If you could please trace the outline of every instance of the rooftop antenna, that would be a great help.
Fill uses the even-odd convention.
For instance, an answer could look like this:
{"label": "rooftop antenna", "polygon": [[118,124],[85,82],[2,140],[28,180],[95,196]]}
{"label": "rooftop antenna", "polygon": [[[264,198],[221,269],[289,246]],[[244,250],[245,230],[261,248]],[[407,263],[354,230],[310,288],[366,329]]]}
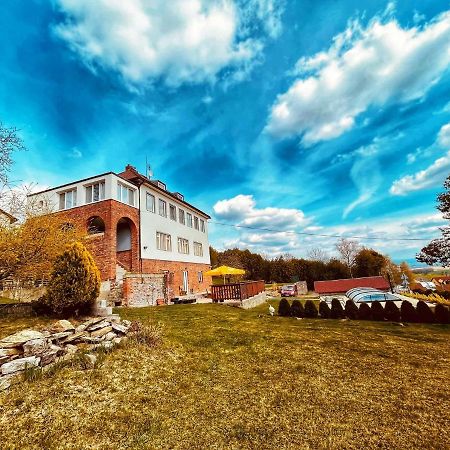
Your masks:
{"label": "rooftop antenna", "polygon": [[147,155],[146,157],[146,176],[149,180],[150,179],[153,177],[153,172],[151,168],[151,166],[152,165],[148,164],[147,159]]}

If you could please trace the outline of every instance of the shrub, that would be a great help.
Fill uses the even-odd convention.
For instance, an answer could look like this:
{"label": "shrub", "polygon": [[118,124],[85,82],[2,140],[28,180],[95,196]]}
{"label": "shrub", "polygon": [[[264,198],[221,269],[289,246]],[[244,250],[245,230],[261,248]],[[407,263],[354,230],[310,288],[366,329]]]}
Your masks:
{"label": "shrub", "polygon": [[372,316],[371,309],[369,305],[366,303],[364,302],[359,305],[358,316],[358,318],[361,320],[371,320]]}
{"label": "shrub", "polygon": [[395,301],[387,301],[385,305],[384,314],[384,318],[389,321],[396,322],[400,322],[400,310],[394,302]]}
{"label": "shrub", "polygon": [[282,298],[280,301],[278,311],[278,315],[282,316],[287,317],[291,316],[291,307],[287,299],[286,298]]}
{"label": "shrub", "polygon": [[291,308],[291,315],[294,317],[303,318],[304,316],[304,309],[302,304],[299,300],[295,299],[292,303]]}
{"label": "shrub", "polygon": [[88,313],[99,294],[100,284],[100,273],[91,255],[83,244],[76,242],[67,246],[65,251],[55,259],[49,283],[46,294],[38,300],[37,308],[46,309],[51,313],[55,313],[59,315],[70,315],[80,313]]}
{"label": "shrub", "polygon": [[308,318],[317,318],[318,314],[318,311],[313,301],[312,300],[308,300],[305,302],[304,313],[305,317]]}
{"label": "shrub", "polygon": [[376,321],[383,321],[384,319],[384,309],[380,302],[378,301],[374,301],[371,307],[371,311],[372,319]]}
{"label": "shrub", "polygon": [[136,321],[133,321],[130,326],[129,330],[129,334],[131,341],[136,343],[145,345],[151,347],[156,347],[162,343],[162,330],[160,324],[154,324],[144,325],[140,322]]}
{"label": "shrub", "polygon": [[414,323],[418,322],[418,316],[416,310],[410,301],[404,300],[401,305],[401,320],[405,322],[410,322]]}
{"label": "shrub", "polygon": [[428,304],[423,301],[419,301],[416,308],[418,318],[419,322],[424,323],[433,323],[434,321],[434,315],[430,308],[429,308]]}
{"label": "shrub", "polygon": [[345,313],[346,317],[352,320],[354,320],[358,319],[358,308],[354,302],[354,301],[349,299],[349,300],[346,301],[345,308]]}
{"label": "shrub", "polygon": [[344,317],[344,311],[342,307],[341,303],[337,298],[333,298],[331,304],[331,309],[330,318],[335,319],[340,319]]}
{"label": "shrub", "polygon": [[448,307],[445,306],[441,304],[437,304],[435,308],[435,319],[437,323],[442,324],[449,324],[450,322],[450,313]]}
{"label": "shrub", "polygon": [[328,319],[330,318],[331,311],[329,306],[328,305],[325,301],[321,301],[319,305],[319,313],[321,318]]}

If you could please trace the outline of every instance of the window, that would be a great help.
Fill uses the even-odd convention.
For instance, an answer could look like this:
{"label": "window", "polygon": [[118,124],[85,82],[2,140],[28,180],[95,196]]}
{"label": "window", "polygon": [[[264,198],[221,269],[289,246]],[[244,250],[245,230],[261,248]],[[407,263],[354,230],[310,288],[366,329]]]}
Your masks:
{"label": "window", "polygon": [[176,207],[173,205],[171,204],[169,205],[170,219],[175,221],[177,220],[176,211]]}
{"label": "window", "polygon": [[204,272],[200,271],[198,273],[198,281],[199,283],[203,283],[203,273]]}
{"label": "window", "polygon": [[156,235],[156,241],[157,249],[160,250],[166,251],[170,251],[172,250],[171,241],[171,236],[167,234],[159,232],[157,232]]}
{"label": "window", "polygon": [[167,204],[165,200],[159,199],[159,215],[164,216],[162,217],[167,217]]}
{"label": "window", "polygon": [[178,238],[178,252],[184,254],[189,254],[189,241],[186,239],[182,238]]}
{"label": "window", "polygon": [[197,242],[194,242],[194,255],[197,256],[203,256],[203,251],[202,244]]}
{"label": "window", "polygon": [[191,229],[193,225],[192,220],[192,214],[188,213],[186,214],[187,218],[187,226],[191,227]]}
{"label": "window", "polygon": [[76,206],[76,189],[73,189],[59,194],[59,210],[68,209]]}
{"label": "window", "polygon": [[88,186],[86,186],[86,203],[91,203],[100,201],[105,199],[105,183],[104,181],[100,181],[92,184]]}
{"label": "window", "polygon": [[185,225],[185,214],[184,210],[180,209],[179,210],[179,222],[184,225]]}
{"label": "window", "polygon": [[122,202],[128,204],[132,206],[134,206],[134,190],[120,183],[118,183],[117,195],[117,199]]}
{"label": "window", "polygon": [[94,216],[88,219],[88,234],[92,234],[103,233],[105,232],[105,224],[102,218],[98,216]]}
{"label": "window", "polygon": [[197,230],[199,230],[199,221],[198,217],[194,217],[194,228]]}
{"label": "window", "polygon": [[151,212],[154,213],[155,213],[155,196],[149,193],[147,193],[146,196],[146,209]]}
{"label": "window", "polygon": [[205,227],[205,221],[202,219],[200,219],[200,228],[201,232],[205,232],[206,228]]}

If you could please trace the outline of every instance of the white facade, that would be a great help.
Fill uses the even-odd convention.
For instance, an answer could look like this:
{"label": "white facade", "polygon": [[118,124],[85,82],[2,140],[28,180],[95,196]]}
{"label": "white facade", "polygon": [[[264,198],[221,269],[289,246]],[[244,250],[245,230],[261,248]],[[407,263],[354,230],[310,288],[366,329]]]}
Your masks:
{"label": "white facade", "polygon": [[[69,210],[76,207],[83,206],[88,204],[95,203],[95,201],[88,201],[88,188],[98,183],[104,183],[104,188],[102,197],[98,201],[111,199],[118,200],[118,184],[125,186],[135,192],[134,199],[134,205],[129,205],[137,208],[138,202],[137,187],[113,173],[108,173],[102,175],[93,177],[41,192],[29,196],[29,202],[32,202],[34,207],[43,207],[45,211],[49,210],[53,212],[64,210]],[[67,205],[63,208],[60,207],[61,196],[74,191],[76,192],[74,200],[71,205]]]}
{"label": "white facade", "polygon": [[[143,259],[155,259],[167,261],[192,262],[197,263],[210,264],[207,218],[188,206],[182,202],[169,195],[165,195],[158,190],[146,185],[140,187],[141,221],[141,254]],[[157,248],[157,232],[170,235],[171,245],[171,250],[161,250]],[[153,195],[155,199],[155,211],[147,210],[147,194]],[[160,215],[159,204],[159,200],[166,201],[166,213],[167,217]],[[179,252],[179,250],[186,250],[182,243],[179,249],[178,238],[187,240],[189,254]],[[201,244],[202,252],[202,256],[194,254],[194,243]],[[170,214],[170,205],[174,206],[176,210],[175,220],[171,219]],[[185,224],[180,223],[180,209],[184,212],[185,218]],[[192,215],[192,227],[189,226],[186,219],[188,213]],[[195,227],[195,217],[198,221],[198,231]],[[204,232],[201,228],[202,220],[204,224]]]}
{"label": "white facade", "polygon": [[[29,201],[36,207],[40,207],[44,210],[53,212],[67,210],[92,204],[99,201],[112,199],[140,209],[140,228],[141,258],[169,261],[210,264],[207,216],[179,199],[155,187],[150,183],[146,183],[138,187],[113,173],[107,173],[38,193],[29,196]],[[154,196],[154,208],[148,208],[147,195]],[[165,215],[160,215],[160,200],[165,203]],[[184,225],[180,217],[180,209],[184,214]],[[167,242],[172,245],[161,245],[161,239]],[[132,202],[127,191],[132,191]],[[178,239],[184,240],[179,245]],[[192,224],[187,218],[191,216]]]}

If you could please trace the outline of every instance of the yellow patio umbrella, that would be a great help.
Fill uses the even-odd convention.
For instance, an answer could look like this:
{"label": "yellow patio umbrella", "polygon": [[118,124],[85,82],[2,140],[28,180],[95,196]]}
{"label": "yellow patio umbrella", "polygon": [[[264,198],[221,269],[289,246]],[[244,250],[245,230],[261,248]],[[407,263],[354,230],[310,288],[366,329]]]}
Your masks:
{"label": "yellow patio umbrella", "polygon": [[245,274],[245,270],[231,267],[227,266],[221,266],[216,268],[206,272],[205,271],[205,275],[214,276],[223,276],[224,283],[225,285],[225,276],[228,275],[243,275]]}

